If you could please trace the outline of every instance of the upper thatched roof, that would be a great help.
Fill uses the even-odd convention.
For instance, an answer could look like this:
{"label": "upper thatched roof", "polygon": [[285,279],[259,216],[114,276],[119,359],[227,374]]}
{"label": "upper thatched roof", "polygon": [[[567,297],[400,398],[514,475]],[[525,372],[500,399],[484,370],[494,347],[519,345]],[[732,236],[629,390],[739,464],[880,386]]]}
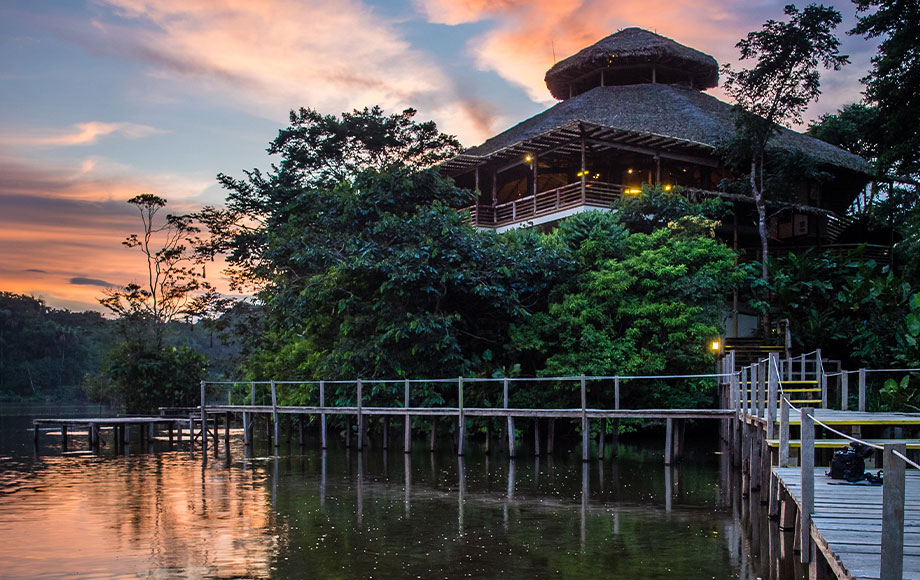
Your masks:
{"label": "upper thatched roof", "polygon": [[640,65],[660,65],[674,71],[680,71],[683,80],[691,80],[694,88],[703,89],[714,87],[718,82],[718,64],[713,57],[652,32],[639,28],[628,28],[609,36],[554,65],[546,74],[545,81],[554,97],[561,100],[570,97],[570,85],[594,72],[623,70]]}
{"label": "upper thatched roof", "polygon": [[[735,135],[733,109],[731,105],[699,91],[670,85],[645,84],[596,88],[560,103],[549,109],[466,151],[455,159],[458,163],[445,162],[445,170],[451,174],[457,174],[489,157],[501,158],[506,150],[511,151],[541,140],[546,136],[581,123],[612,130],[623,137],[622,143],[657,143],[649,146],[675,151],[692,151],[696,154],[712,155],[715,148]],[[774,148],[798,150],[823,163],[863,173],[869,173],[869,165],[862,158],[825,142],[788,129],[782,129],[772,142]]]}

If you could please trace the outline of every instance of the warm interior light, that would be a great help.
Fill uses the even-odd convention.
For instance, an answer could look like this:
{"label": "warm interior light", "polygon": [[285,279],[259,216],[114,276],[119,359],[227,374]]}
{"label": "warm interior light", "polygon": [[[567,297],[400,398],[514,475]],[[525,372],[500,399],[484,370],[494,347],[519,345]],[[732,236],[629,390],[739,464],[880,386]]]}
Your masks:
{"label": "warm interior light", "polygon": [[721,344],[719,340],[713,340],[711,343],[710,347],[713,352],[719,352],[721,348]]}
{"label": "warm interior light", "polygon": [[633,174],[634,170],[630,168],[630,169],[627,170],[628,175],[629,174]]}
{"label": "warm interior light", "polygon": [[662,188],[666,191],[670,191],[672,188],[672,186],[670,185],[666,185]]}
{"label": "warm interior light", "polygon": [[627,194],[633,195],[641,193],[641,189],[635,188],[630,188],[625,191],[626,195]]}
{"label": "warm interior light", "polygon": [[525,161],[530,162],[533,160],[532,156],[528,154],[525,158]]}

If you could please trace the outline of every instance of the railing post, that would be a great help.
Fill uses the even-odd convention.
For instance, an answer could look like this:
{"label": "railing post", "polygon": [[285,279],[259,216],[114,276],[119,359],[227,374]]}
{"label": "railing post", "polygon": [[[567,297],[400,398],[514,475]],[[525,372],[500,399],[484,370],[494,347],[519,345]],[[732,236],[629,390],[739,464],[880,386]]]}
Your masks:
{"label": "railing post", "polygon": [[272,409],[273,431],[273,446],[277,449],[280,445],[280,432],[279,417],[277,409],[277,393],[275,381],[271,380],[270,384],[271,392]]}
{"label": "railing post", "polygon": [[[249,414],[244,410],[242,414],[243,430],[243,440],[244,446],[250,445],[249,419]],[[252,381],[250,385],[252,389]]]}
{"label": "railing post", "polygon": [[846,411],[848,410],[849,386],[848,376],[848,372],[842,370],[840,375],[841,395],[841,410]]}
{"label": "railing post", "polygon": [[201,411],[201,439],[202,443],[203,457],[206,458],[207,442],[207,422],[206,399],[206,381],[202,380],[200,383]]}
{"label": "railing post", "polygon": [[[516,454],[515,444],[514,419],[510,414],[506,415],[508,442],[508,452],[510,458],[514,458]],[[503,381],[504,410],[509,408],[509,382],[506,377]]]}
{"label": "railing post", "polygon": [[761,415],[760,384],[760,362],[755,362],[751,367],[751,371],[750,388],[751,386],[752,415],[756,415],[759,419]]}
{"label": "railing post", "polygon": [[905,462],[894,453],[897,452],[906,457],[906,443],[885,443],[883,452],[884,472],[882,510],[881,557],[880,580],[901,580],[903,571],[904,547],[905,473]]}
{"label": "railing post", "polygon": [[410,453],[411,449],[411,418],[409,413],[410,399],[410,380],[406,378],[404,386],[404,405],[406,412],[404,430],[404,453]]}
{"label": "railing post", "polygon": [[778,373],[778,353],[769,353],[767,375],[768,373],[768,394],[766,404],[767,425],[766,426],[766,435],[769,440],[774,437],[777,408],[776,404],[777,400],[778,382],[779,378]]}
{"label": "railing post", "polygon": [[802,407],[800,411],[801,439],[801,465],[800,469],[801,477],[801,511],[799,520],[800,526],[799,530],[800,538],[800,562],[807,563],[811,561],[811,517],[814,511],[814,430],[813,409],[809,407]]}
{"label": "railing post", "polygon": [[459,422],[458,429],[458,448],[457,452],[458,456],[464,456],[465,436],[466,427],[465,422],[463,394],[464,379],[461,375],[458,379],[458,418]]}
{"label": "railing post", "polygon": [[800,380],[806,380],[806,358],[804,353],[800,357]]}
{"label": "railing post", "polygon": [[789,405],[784,395],[780,393],[779,407],[780,417],[779,448],[779,467],[788,467],[790,462],[789,460],[790,452],[790,440]]}
{"label": "railing post", "polygon": [[589,425],[586,410],[586,379],[584,375],[582,375],[580,380],[581,400],[581,411],[582,419],[581,423],[582,437],[582,461],[589,461]]}
{"label": "railing post", "polygon": [[363,388],[362,380],[358,377],[357,382],[357,439],[357,449],[359,452],[363,450],[364,428],[362,408]]}
{"label": "railing post", "polygon": [[753,367],[744,367],[741,372],[740,390],[741,400],[741,407],[742,415],[747,415],[749,412],[751,395],[749,391],[749,370]]}
{"label": "railing post", "polygon": [[866,368],[860,368],[858,372],[858,411],[866,411]]}
{"label": "railing post", "polygon": [[325,380],[319,380],[320,398],[320,407],[321,411],[320,416],[321,449],[327,449],[327,436],[326,413],[324,412],[325,406]]}
{"label": "railing post", "polygon": [[828,408],[827,378],[824,373],[821,349],[816,349],[816,378],[818,386],[821,390],[821,408]]}

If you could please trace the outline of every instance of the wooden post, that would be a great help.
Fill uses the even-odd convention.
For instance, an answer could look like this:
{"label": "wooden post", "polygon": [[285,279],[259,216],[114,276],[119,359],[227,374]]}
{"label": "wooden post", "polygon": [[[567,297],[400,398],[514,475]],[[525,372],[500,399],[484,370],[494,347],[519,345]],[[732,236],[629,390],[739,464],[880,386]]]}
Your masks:
{"label": "wooden post", "polygon": [[304,415],[298,415],[298,445],[303,448],[305,444],[305,439],[304,428],[305,430],[304,421]]}
{"label": "wooden post", "polygon": [[[214,430],[214,434],[213,449],[214,457],[218,459],[219,455],[220,439],[219,432],[221,415],[217,413],[213,414]],[[150,442],[150,439],[147,440]]]}
{"label": "wooden post", "polygon": [[[666,429],[665,442],[664,459],[665,465],[671,465],[672,461],[673,430],[673,419],[669,417],[666,420]],[[667,493],[671,493],[669,489]]]}
{"label": "wooden post", "polygon": [[384,450],[388,450],[389,446],[388,447],[389,435],[389,419],[388,415],[383,417],[382,438],[382,445]]}
{"label": "wooden post", "polygon": [[[189,420],[189,433],[190,451],[194,451],[195,446],[194,429],[194,415],[190,413]],[[125,441],[127,444],[130,440],[130,428],[129,424],[124,426]]]}
{"label": "wooden post", "polygon": [[848,375],[848,371],[841,371],[840,379],[841,397],[841,410],[846,411],[848,410],[849,386]]}
{"label": "wooden post", "polygon": [[803,353],[800,357],[800,380],[806,380],[806,359]]}
{"label": "wooden post", "polygon": [[408,454],[411,450],[411,417],[409,413],[410,399],[410,384],[409,379],[406,379],[404,385],[404,407],[406,410],[404,425],[404,453]]}
{"label": "wooden post", "polygon": [[821,349],[816,349],[816,378],[818,386],[821,390],[821,401],[822,399],[821,408],[828,408],[827,380],[824,371]]}
{"label": "wooden post", "polygon": [[433,453],[436,449],[436,434],[437,418],[432,416],[430,436],[429,451]]}
{"label": "wooden post", "polygon": [[321,411],[320,416],[320,427],[321,449],[327,449],[327,429],[325,407],[325,382],[321,380],[319,381],[320,395],[320,407]]}
{"label": "wooden post", "polygon": [[748,381],[750,367],[744,367],[741,372],[741,377],[740,386],[742,418],[749,413],[751,396],[749,386],[749,379]]}
{"label": "wooden post", "polygon": [[547,437],[546,452],[548,455],[552,455],[554,450],[554,440],[555,422],[555,418],[552,417],[548,418],[547,433]]}
{"label": "wooden post", "polygon": [[[510,414],[506,415],[508,440],[508,451],[509,457],[514,458],[516,454],[515,443],[515,436],[514,419]],[[509,409],[509,382],[506,377],[503,381],[504,409]]]}
{"label": "wooden post", "polygon": [[[182,421],[177,420],[176,422],[177,440],[177,444],[181,444],[183,439],[183,426]],[[120,433],[124,434],[123,433],[120,428]]]}
{"label": "wooden post", "polygon": [[905,462],[894,453],[897,452],[906,457],[906,443],[885,443],[883,452],[884,472],[882,510],[881,559],[880,580],[901,580],[903,571],[904,547],[905,472]]}
{"label": "wooden post", "polygon": [[363,388],[362,380],[358,377],[357,382],[356,406],[357,412],[357,451],[363,451],[364,433],[364,425],[362,408]]}
{"label": "wooden post", "polygon": [[534,438],[534,455],[537,456],[541,455],[540,435],[540,431],[539,418],[535,416],[533,420]]}
{"label": "wooden post", "polygon": [[224,434],[226,456],[229,460],[230,454],[230,424],[231,416],[230,412],[226,412],[224,416],[225,425]]}
{"label": "wooden post", "polygon": [[[249,421],[249,414],[245,411],[242,412],[243,431],[243,435],[244,445],[248,446],[250,444]],[[254,385],[251,381],[250,385],[252,390],[254,389]]]}
{"label": "wooden post", "polygon": [[605,456],[605,448],[606,430],[607,420],[602,418],[599,422],[598,449],[598,458],[603,460]]}
{"label": "wooden post", "polygon": [[[459,422],[458,429],[458,448],[457,453],[459,457],[464,455],[466,423],[464,412],[463,389],[464,381],[462,376],[458,378],[458,418]],[[536,167],[536,158],[534,158],[534,163]]]}
{"label": "wooden post", "polygon": [[581,187],[581,200],[583,204],[586,199],[586,141],[583,136],[581,139],[581,169],[580,167],[581,181],[580,183]]}
{"label": "wooden post", "polygon": [[582,444],[582,461],[589,461],[589,423],[586,411],[586,379],[584,375],[582,375],[580,380],[581,402],[581,416]]}
{"label": "wooden post", "polygon": [[[202,450],[206,451],[207,447],[207,422],[206,399],[206,381],[202,380],[200,383],[201,413],[200,420],[201,418],[201,438]],[[203,457],[206,457],[206,453],[203,453]]]}
{"label": "wooden post", "polygon": [[760,373],[759,363],[756,363],[751,366],[751,375],[750,386],[752,406],[752,415],[761,416],[760,383],[759,377]]}
{"label": "wooden post", "polygon": [[271,380],[270,382],[273,426],[273,446],[277,449],[280,445],[280,432],[279,417],[277,409],[277,393],[275,381]]}
{"label": "wooden post", "polygon": [[866,411],[866,370],[862,367],[858,372],[858,411]]}
{"label": "wooden post", "polygon": [[774,436],[777,408],[777,397],[779,377],[778,372],[778,353],[769,353],[768,366],[768,375],[769,379],[768,394],[766,403],[767,411],[766,437],[771,440]]}
{"label": "wooden post", "polygon": [[800,460],[801,484],[801,511],[799,519],[800,551],[800,562],[807,563],[811,560],[811,516],[814,510],[814,430],[813,409],[809,407],[804,407],[800,409],[801,439]]}
{"label": "wooden post", "polygon": [[67,425],[61,425],[62,449],[64,452],[68,451],[68,429]]}
{"label": "wooden post", "polygon": [[780,412],[779,453],[779,467],[788,467],[789,463],[790,447],[790,439],[789,406],[786,402],[785,396],[781,396],[779,403],[780,407],[779,412]]}

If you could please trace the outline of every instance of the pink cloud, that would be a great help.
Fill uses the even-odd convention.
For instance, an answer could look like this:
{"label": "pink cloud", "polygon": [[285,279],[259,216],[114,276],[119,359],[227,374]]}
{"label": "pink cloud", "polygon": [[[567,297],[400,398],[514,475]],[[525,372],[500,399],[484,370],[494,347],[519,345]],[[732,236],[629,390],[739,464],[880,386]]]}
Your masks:
{"label": "pink cloud", "polygon": [[305,2],[294,0],[97,0],[113,8],[116,18],[97,19],[90,34],[93,50],[110,50],[148,63],[151,74],[163,79],[195,79],[197,87],[222,100],[276,118],[301,105],[334,112],[378,104],[392,111],[412,106],[466,140],[482,139],[492,129],[487,113],[469,101],[431,56],[411,46],[395,23],[390,23],[358,0],[324,0]]}
{"label": "pink cloud", "polygon": [[[505,0],[497,2],[486,0],[416,0],[430,22],[452,25],[480,21],[491,22],[494,26],[468,43],[469,49],[480,69],[494,71],[507,80],[524,88],[533,101],[550,104],[554,102],[544,83],[545,72],[556,62],[623,28],[634,26],[645,28],[712,55],[721,64],[737,62],[738,52],[734,45],[748,32],[757,29],[769,18],[782,19],[783,2],[768,0],[757,2],[734,0],[715,2],[708,0],[623,0],[613,3],[602,0]],[[844,14],[845,24],[838,29],[847,50],[859,52],[850,68],[839,74],[825,74],[827,98],[809,113],[812,117],[858,99],[861,88],[855,80],[862,76],[874,45],[861,46],[854,39],[844,36],[853,12],[851,3],[839,0],[837,8]],[[721,90],[715,89],[712,93],[721,97]]]}
{"label": "pink cloud", "polygon": [[57,147],[88,145],[96,143],[103,136],[116,135],[131,139],[138,139],[153,135],[167,132],[147,125],[123,122],[117,123],[92,121],[73,125],[71,131],[57,131],[45,129],[7,130],[4,135],[0,136],[0,144],[5,145],[24,146]]}

